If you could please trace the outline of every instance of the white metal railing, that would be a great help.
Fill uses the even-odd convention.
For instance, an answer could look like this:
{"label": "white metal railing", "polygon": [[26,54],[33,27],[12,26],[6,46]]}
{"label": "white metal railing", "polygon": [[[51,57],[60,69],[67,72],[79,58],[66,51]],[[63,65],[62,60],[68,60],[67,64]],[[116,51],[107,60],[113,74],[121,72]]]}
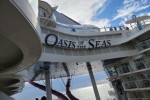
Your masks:
{"label": "white metal railing", "polygon": [[[129,31],[128,29],[127,37],[129,37],[133,35],[139,33],[137,32],[142,31],[138,29],[137,25],[131,25],[131,27]],[[142,28],[142,30],[148,27],[149,25],[150,27],[150,20],[145,20],[145,22],[141,24]]]}
{"label": "white metal railing", "polygon": [[103,32],[114,31],[125,30],[124,26],[110,27],[99,28],[95,26],[91,25],[70,25],[59,23],[57,21],[57,24],[56,29],[60,31],[67,32],[75,32],[79,33],[77,32],[81,33],[79,32],[85,33],[94,32],[98,33],[96,32]]}
{"label": "white metal railing", "polygon": [[[136,25],[132,25],[131,24],[132,28],[131,30],[127,29],[127,27],[123,26],[118,26],[112,27],[114,26],[109,27],[105,27],[105,25],[103,28],[99,28],[93,25],[71,25],[60,23],[55,21],[51,19],[50,20],[55,22],[56,24],[57,22],[56,28],[56,30],[63,32],[72,33],[70,32],[77,33],[81,33],[79,32],[83,33],[96,32],[96,33],[101,32],[106,32],[115,31],[124,30],[128,30],[128,32],[126,34],[127,37],[129,37],[139,32],[140,31]],[[142,28],[143,29],[149,26],[150,26],[150,20],[146,20],[145,22],[141,24]],[[50,17],[46,17],[44,18],[48,18]],[[43,15],[42,18],[44,17]]]}
{"label": "white metal railing", "polygon": [[55,24],[55,20],[54,19],[50,17],[51,18],[41,16],[40,18],[43,19],[50,20],[48,21],[53,21]]}
{"label": "white metal railing", "polygon": [[85,33],[90,32],[100,32],[100,29],[94,26],[90,25],[70,25],[59,23],[57,22],[56,30],[62,31],[65,32],[81,32]]}
{"label": "white metal railing", "polygon": [[51,18],[50,18],[45,15],[46,16],[43,15],[39,17],[44,19],[44,17],[47,21],[49,18],[50,21],[54,21],[56,24],[56,30],[63,32],[71,33],[69,32],[77,33],[81,33],[79,32],[83,33],[87,33],[92,32],[96,33],[101,32],[106,32],[113,31],[126,30],[124,26],[120,26],[110,27],[106,27],[104,26],[103,28],[99,28],[93,25],[70,25],[57,22]]}

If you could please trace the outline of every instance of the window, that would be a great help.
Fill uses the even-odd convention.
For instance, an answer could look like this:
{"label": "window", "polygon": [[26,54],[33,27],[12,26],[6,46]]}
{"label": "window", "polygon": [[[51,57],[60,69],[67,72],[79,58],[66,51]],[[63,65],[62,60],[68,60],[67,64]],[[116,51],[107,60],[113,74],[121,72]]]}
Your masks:
{"label": "window", "polygon": [[138,70],[144,69],[145,68],[144,59],[143,57],[135,60],[134,61]]}
{"label": "window", "polygon": [[107,70],[110,76],[118,75],[117,74],[116,69],[114,67],[111,67],[107,68]]}
{"label": "window", "polygon": [[141,74],[141,77],[145,79],[146,79],[150,78],[150,73],[149,72],[145,72]]}

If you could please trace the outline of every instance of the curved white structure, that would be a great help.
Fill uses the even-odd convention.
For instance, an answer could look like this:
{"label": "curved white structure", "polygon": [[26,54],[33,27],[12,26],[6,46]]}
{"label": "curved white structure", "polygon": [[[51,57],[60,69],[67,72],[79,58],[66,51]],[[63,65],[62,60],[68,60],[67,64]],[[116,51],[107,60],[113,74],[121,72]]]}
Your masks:
{"label": "curved white structure", "polygon": [[[38,29],[39,27],[38,21],[32,9],[27,1],[14,0],[8,1],[9,0],[5,0],[1,1],[1,12],[0,16],[1,16],[0,22],[1,20],[0,27],[0,34],[2,39],[1,45],[2,55],[0,59],[1,59],[1,66],[3,67],[0,67],[1,74],[5,73],[5,72],[9,73],[13,73],[21,69],[25,69],[26,67],[30,66],[35,62],[37,61],[41,54],[41,43],[39,38],[40,32]],[[6,9],[9,9],[8,13],[6,13]],[[34,52],[35,48],[38,51]],[[5,68],[6,65],[6,70]]]}
{"label": "curved white structure", "polygon": [[[40,29],[38,20],[33,11],[28,1],[24,0],[4,0],[0,1],[0,17],[1,15],[0,22],[0,42],[0,52],[1,50],[0,57],[0,84],[0,91],[7,93],[9,95],[11,95],[18,92],[23,88],[25,80],[23,79],[21,75],[15,75],[15,73],[26,68],[30,66],[38,60],[41,54],[42,48],[40,38]],[[4,83],[9,83],[7,82],[11,83],[8,85]],[[20,81],[15,81],[16,79]]]}

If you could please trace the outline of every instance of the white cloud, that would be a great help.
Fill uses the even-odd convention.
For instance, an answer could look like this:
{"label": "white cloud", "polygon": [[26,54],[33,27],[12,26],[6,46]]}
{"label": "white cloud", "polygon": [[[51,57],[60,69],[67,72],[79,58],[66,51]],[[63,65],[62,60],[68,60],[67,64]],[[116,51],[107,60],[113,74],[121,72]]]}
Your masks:
{"label": "white cloud", "polygon": [[115,20],[119,18],[123,18],[131,15],[136,12],[143,10],[149,7],[150,7],[150,3],[149,0],[124,0],[123,4],[123,8],[122,6],[121,8],[117,10],[117,15],[112,19]]}
{"label": "white cloud", "polygon": [[106,5],[107,0],[87,0],[89,1],[85,0],[44,0],[48,2],[53,6],[58,6],[58,9],[57,10],[62,13],[68,16],[73,19],[82,24],[91,24],[100,26],[103,25],[109,25],[109,20],[105,18],[103,22],[100,18],[98,21],[92,21],[92,17],[96,15],[97,13],[101,13],[104,9],[104,8]]}
{"label": "white cloud", "polygon": [[101,28],[101,27],[108,26],[112,26],[110,24],[110,20],[108,19],[99,19],[101,20],[93,21],[89,21],[88,24],[94,25]]}

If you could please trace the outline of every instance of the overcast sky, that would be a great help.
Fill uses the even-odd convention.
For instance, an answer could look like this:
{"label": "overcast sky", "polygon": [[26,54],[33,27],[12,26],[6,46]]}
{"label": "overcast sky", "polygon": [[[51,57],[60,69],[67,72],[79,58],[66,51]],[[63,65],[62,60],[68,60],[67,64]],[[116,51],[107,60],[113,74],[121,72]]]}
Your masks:
{"label": "overcast sky", "polygon": [[[58,11],[68,16],[73,19],[82,24],[91,24],[95,25],[99,27],[110,26],[115,26],[124,24],[126,17],[129,17],[133,15],[133,14],[138,15],[143,15],[147,14],[150,15],[150,0],[43,0],[49,2],[53,7],[58,6]],[[13,96],[14,98],[15,96],[16,100],[34,100],[35,97],[40,97],[46,94],[40,90],[36,88],[35,88],[27,83],[26,82],[26,87],[22,90],[24,91],[20,93]],[[88,75],[83,75],[85,76],[79,76],[73,77],[72,86],[71,88],[79,88],[81,87],[91,85],[90,80]],[[53,88],[59,91],[64,91],[65,88],[63,84],[61,79],[57,79],[53,81]],[[104,80],[107,78],[107,77],[104,71],[102,72],[94,74],[97,81]],[[34,0],[30,0],[31,3]]]}

